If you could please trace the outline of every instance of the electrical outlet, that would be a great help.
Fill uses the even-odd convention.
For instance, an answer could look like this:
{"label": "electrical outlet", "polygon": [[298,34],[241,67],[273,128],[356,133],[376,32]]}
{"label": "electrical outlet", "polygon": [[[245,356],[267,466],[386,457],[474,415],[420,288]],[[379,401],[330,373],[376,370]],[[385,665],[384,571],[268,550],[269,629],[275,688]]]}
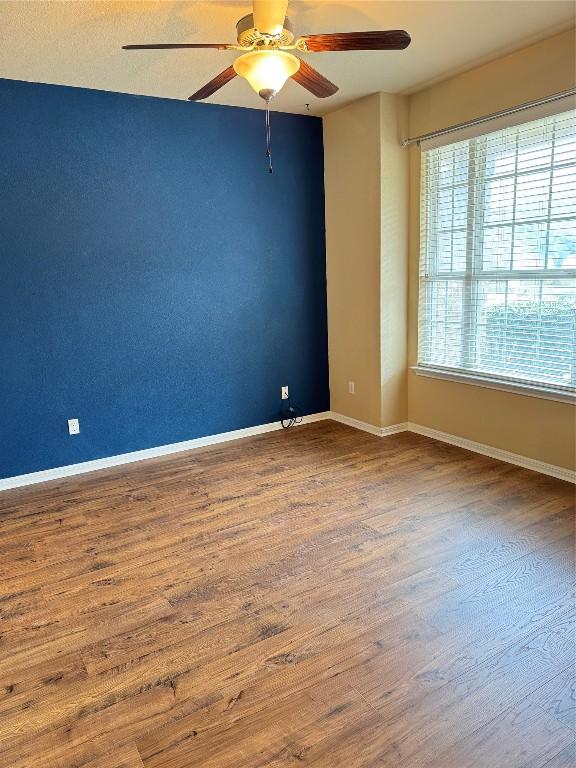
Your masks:
{"label": "electrical outlet", "polygon": [[75,435],[79,434],[80,430],[79,423],[79,419],[74,418],[72,419],[68,419],[68,427],[69,435]]}
{"label": "electrical outlet", "polygon": [[281,398],[284,400],[289,399],[289,387],[284,385],[281,389]]}
{"label": "electrical outlet", "polygon": [[348,393],[351,394],[355,394],[355,382],[353,381],[349,381],[348,384]]}

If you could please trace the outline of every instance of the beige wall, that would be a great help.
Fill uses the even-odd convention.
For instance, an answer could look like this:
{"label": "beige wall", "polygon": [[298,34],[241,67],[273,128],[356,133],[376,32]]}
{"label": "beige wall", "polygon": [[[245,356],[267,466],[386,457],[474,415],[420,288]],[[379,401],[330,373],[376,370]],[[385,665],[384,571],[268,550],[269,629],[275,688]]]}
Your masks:
{"label": "beige wall", "polygon": [[[328,313],[331,407],[335,411],[375,426],[385,426],[407,420],[406,355],[407,313],[407,279],[408,154],[400,147],[400,140],[407,129],[407,98],[388,94],[375,94],[324,117]],[[348,392],[348,381],[355,381],[355,395]]]}
{"label": "beige wall", "polygon": [[[408,421],[569,469],[575,465],[575,435],[574,408],[568,404],[414,375],[410,368],[416,361],[419,241],[419,151],[415,146],[408,151],[400,148],[399,137],[420,134],[573,87],[576,81],[574,58],[574,31],[569,31],[441,82],[407,98],[377,93],[324,117],[327,249],[328,307],[331,408],[337,412],[379,427]],[[347,394],[350,379],[356,382],[356,395]]]}
{"label": "beige wall", "polygon": [[[575,432],[574,407],[568,404],[419,376],[408,371],[408,417],[412,422],[562,467],[573,468],[575,463]],[[574,58],[574,32],[569,31],[442,82],[410,97],[409,135],[417,135],[574,87],[576,82]],[[416,363],[419,241],[419,149],[413,146],[410,151],[410,257],[408,361],[411,366]]]}
{"label": "beige wall", "polygon": [[[379,96],[373,95],[324,117],[327,277],[330,380],[331,409],[377,426],[380,419],[380,331],[379,248],[380,250]],[[355,381],[356,395],[348,395],[348,381]]]}
{"label": "beige wall", "polygon": [[406,258],[408,246],[408,208],[409,198],[408,175],[408,154],[400,143],[408,131],[408,98],[382,93],[380,97],[380,163],[381,185],[380,224],[380,378],[381,412],[379,426],[388,426],[408,421],[407,378],[408,284],[408,272]]}

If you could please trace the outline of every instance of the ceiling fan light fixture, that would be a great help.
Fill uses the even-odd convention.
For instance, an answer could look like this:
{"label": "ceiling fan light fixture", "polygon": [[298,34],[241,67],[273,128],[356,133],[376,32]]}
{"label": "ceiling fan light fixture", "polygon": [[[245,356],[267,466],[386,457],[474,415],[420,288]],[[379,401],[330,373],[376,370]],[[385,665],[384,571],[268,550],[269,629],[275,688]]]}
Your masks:
{"label": "ceiling fan light fixture", "polygon": [[247,80],[255,92],[267,101],[279,92],[288,78],[295,74],[300,66],[300,60],[292,54],[278,50],[256,50],[242,55],[234,61],[233,66],[236,73]]}

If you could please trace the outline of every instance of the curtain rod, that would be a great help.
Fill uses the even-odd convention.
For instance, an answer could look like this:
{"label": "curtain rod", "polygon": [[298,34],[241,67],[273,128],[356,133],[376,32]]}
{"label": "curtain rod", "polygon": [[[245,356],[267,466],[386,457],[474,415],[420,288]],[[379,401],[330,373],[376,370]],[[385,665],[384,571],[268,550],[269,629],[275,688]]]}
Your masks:
{"label": "curtain rod", "polygon": [[454,132],[464,128],[484,123],[497,118],[517,113],[527,109],[553,102],[567,97],[576,95],[576,89],[572,88],[540,99],[524,103],[515,107],[503,110],[478,118],[450,126],[446,128],[435,131],[415,137],[406,139],[401,142],[402,146],[408,146],[426,140]]}

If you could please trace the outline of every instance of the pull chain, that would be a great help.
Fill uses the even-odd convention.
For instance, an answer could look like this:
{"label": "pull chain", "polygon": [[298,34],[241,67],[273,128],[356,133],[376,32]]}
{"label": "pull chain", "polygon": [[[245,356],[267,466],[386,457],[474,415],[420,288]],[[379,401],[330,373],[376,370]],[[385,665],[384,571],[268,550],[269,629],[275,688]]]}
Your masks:
{"label": "pull chain", "polygon": [[271,143],[270,115],[269,112],[269,99],[266,99],[266,114],[265,118],[266,130],[266,151],[265,155],[268,159],[269,165],[269,173],[272,174],[273,172],[272,160]]}

